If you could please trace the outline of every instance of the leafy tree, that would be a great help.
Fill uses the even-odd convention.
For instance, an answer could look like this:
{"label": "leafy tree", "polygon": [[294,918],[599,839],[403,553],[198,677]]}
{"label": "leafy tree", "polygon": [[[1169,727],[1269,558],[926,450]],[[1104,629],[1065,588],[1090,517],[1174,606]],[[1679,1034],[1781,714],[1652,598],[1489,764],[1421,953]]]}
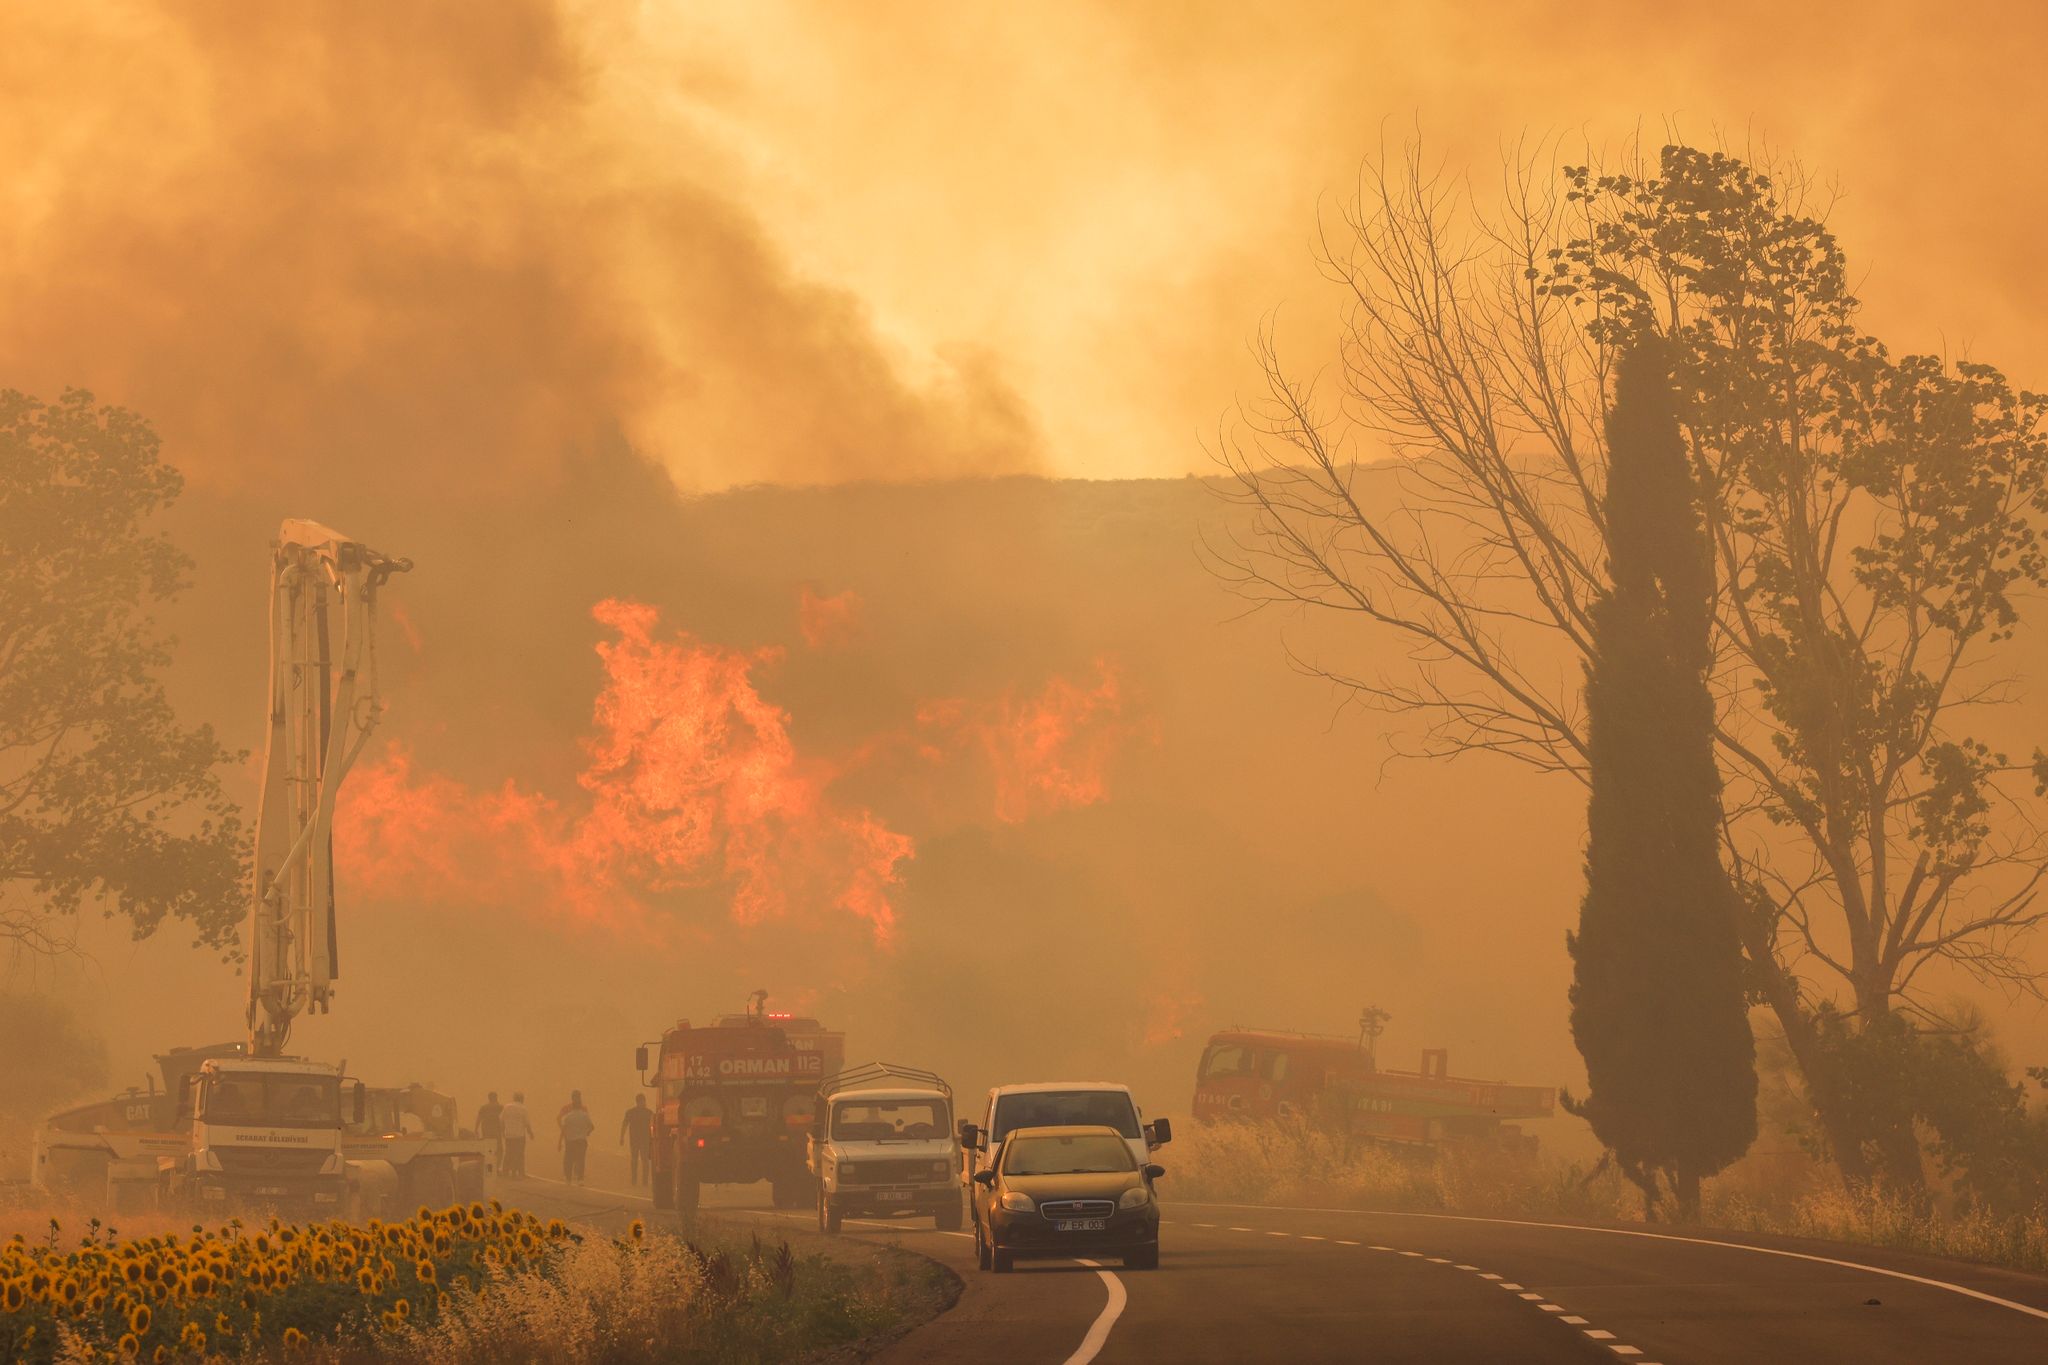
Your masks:
{"label": "leafy tree", "polygon": [[1670,386],[1667,350],[1659,338],[1639,338],[1619,364],[1607,430],[1609,473],[1604,503],[1612,587],[1591,609],[1592,656],[1586,687],[1590,788],[1586,889],[1578,931],[1567,940],[1575,963],[1571,1024],[1591,1082],[1586,1100],[1567,1104],[1586,1119],[1656,1212],[1659,1172],[1672,1183],[1681,1218],[1697,1218],[1701,1180],[1741,1156],[1755,1138],[1757,1081],[1736,926],[1737,903],[1719,858],[1720,780],[1714,758],[1714,704],[1706,688],[1714,575]]}
{"label": "leafy tree", "polygon": [[[1221,555],[1222,571],[1256,600],[1342,612],[1408,643],[1410,663],[1377,672],[1309,662],[1363,701],[1419,720],[1407,751],[1433,757],[1485,751],[1589,781],[1589,736],[1568,661],[1590,662],[1606,532],[1602,499],[1610,460],[1600,419],[1615,358],[1652,331],[1671,341],[1680,421],[1717,570],[1709,671],[1722,790],[1722,855],[1745,909],[1738,922],[1755,992],[1773,1011],[1818,1103],[1832,1154],[1849,1180],[1920,1184],[1920,1151],[1910,1128],[1869,1129],[1826,1105],[1816,1006],[1835,1001],[1859,1027],[1923,1009],[1923,973],[1935,964],[2038,993],[2023,945],[2044,918],[2048,847],[2026,806],[2048,766],[1999,754],[1971,731],[1974,708],[2013,694],[1995,668],[2026,589],[2048,582],[2037,526],[2048,490],[2048,401],[1984,365],[1893,354],[1860,328],[1843,251],[1800,188],[1725,154],[1669,145],[1651,167],[1544,169],[1536,157],[1508,166],[1502,208],[1483,213],[1413,156],[1390,172],[1371,171],[1324,258],[1350,304],[1340,360],[1346,406],[1332,412],[1264,346],[1270,398],[1221,451],[1256,529]],[[1359,446],[1403,457],[1379,473],[1360,465]]]}
{"label": "leafy tree", "polygon": [[34,951],[59,951],[71,942],[70,922],[88,902],[128,920],[137,939],[150,935],[168,918],[186,921],[202,946],[232,946],[244,896],[242,824],[215,772],[230,759],[209,728],[180,726],[159,680],[173,645],[150,614],[178,591],[188,560],[144,523],[180,492],[181,476],[158,458],[158,440],[142,418],[73,390],[53,405],[7,390],[0,393],[0,540],[6,563],[0,578],[0,936]]}
{"label": "leafy tree", "polygon": [[1926,1159],[1962,1198],[2002,1213],[2033,1213],[2048,1200],[2048,1119],[2028,1113],[2023,1084],[2015,1083],[1975,1018],[1929,1020],[1918,1028],[1894,1013],[1874,1022],[1860,1022],[1830,1006],[1823,1006],[1816,1019],[1821,1061],[1814,1084],[1832,1106],[1847,1113],[1865,1131],[1920,1130],[1930,1135]]}

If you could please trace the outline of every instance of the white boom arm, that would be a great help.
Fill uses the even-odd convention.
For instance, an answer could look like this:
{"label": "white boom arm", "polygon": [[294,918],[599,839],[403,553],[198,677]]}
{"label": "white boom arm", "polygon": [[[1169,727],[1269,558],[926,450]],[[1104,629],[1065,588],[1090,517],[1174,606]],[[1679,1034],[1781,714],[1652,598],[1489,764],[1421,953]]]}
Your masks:
{"label": "white boom arm", "polygon": [[286,520],[274,551],[271,588],[269,718],[257,819],[250,952],[248,1022],[254,1055],[278,1056],[299,1013],[326,1011],[338,969],[330,825],[340,784],[367,741],[382,708],[378,699],[374,626],[376,593],[387,576],[412,568],[410,560],[390,558],[313,521]]}

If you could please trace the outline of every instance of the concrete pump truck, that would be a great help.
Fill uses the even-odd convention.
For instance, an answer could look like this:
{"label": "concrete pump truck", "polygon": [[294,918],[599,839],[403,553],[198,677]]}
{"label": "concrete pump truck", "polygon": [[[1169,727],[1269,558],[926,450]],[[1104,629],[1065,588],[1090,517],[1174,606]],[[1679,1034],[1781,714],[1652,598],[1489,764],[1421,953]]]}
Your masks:
{"label": "concrete pump truck", "polygon": [[147,1181],[154,1201],[203,1210],[235,1204],[319,1215],[369,1210],[417,1196],[440,1202],[482,1194],[486,1145],[479,1141],[401,1131],[394,1107],[389,1125],[373,1114],[372,1093],[338,1064],[284,1055],[295,1019],[329,1010],[338,968],[331,830],[339,786],[366,744],[381,714],[374,629],[377,593],[388,578],[412,567],[313,521],[286,520],[274,549],[271,578],[268,720],[256,829],[248,960],[247,1043],[173,1051],[161,1057],[165,1088],[55,1115],[38,1137],[33,1176],[39,1184],[87,1185],[102,1178],[114,1200]]}

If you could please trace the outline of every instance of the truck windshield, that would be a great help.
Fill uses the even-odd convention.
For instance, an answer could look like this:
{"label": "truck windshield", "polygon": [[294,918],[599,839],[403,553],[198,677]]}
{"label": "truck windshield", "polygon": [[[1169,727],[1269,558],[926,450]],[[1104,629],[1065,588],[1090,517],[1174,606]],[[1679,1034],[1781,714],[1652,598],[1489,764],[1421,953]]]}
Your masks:
{"label": "truck windshield", "polygon": [[333,1127],[340,1119],[339,1080],[332,1077],[285,1075],[229,1074],[213,1076],[206,1084],[200,1117],[208,1122],[283,1127]]}
{"label": "truck windshield", "polygon": [[1113,1128],[1126,1139],[1136,1139],[1142,1134],[1131,1096],[1121,1091],[1081,1090],[1053,1090],[1003,1095],[996,1102],[991,1140],[999,1143],[1013,1130],[1026,1127],[1100,1126]]}
{"label": "truck windshield", "polygon": [[943,1137],[950,1131],[943,1102],[935,1099],[863,1099],[840,1101],[833,1106],[832,1135],[841,1140],[925,1139]]}
{"label": "truck windshield", "polygon": [[1061,1136],[1022,1137],[1006,1146],[1003,1155],[1003,1167],[1006,1174],[1023,1176],[1061,1174],[1127,1172],[1135,1169],[1131,1152],[1122,1140],[1105,1133]]}

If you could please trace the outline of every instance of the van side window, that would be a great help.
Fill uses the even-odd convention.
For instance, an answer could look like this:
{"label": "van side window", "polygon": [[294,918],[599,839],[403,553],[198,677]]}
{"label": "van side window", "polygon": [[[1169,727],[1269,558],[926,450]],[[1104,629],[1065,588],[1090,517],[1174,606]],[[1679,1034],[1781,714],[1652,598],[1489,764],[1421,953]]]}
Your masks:
{"label": "van side window", "polygon": [[1282,1083],[1288,1074],[1289,1062],[1288,1054],[1280,1051],[1262,1054],[1260,1071],[1266,1080],[1275,1083]]}

